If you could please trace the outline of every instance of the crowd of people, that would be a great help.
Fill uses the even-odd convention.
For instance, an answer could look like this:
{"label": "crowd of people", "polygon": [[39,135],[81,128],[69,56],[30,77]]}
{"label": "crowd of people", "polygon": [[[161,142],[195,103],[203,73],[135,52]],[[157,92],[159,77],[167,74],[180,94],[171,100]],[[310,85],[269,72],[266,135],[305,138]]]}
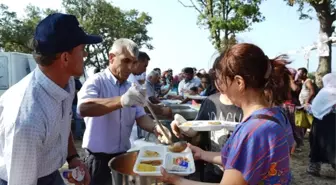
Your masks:
{"label": "crowd of people", "polygon": [[336,82],[331,79],[336,79],[336,73],[332,73],[326,74],[323,78],[323,88],[319,89],[313,80],[308,78],[308,72],[306,68],[299,68],[298,70],[290,69],[291,88],[290,97],[283,105],[288,117],[291,121],[293,129],[293,135],[296,142],[296,152],[302,152],[301,148],[304,144],[303,139],[308,129],[310,129],[309,137],[310,149],[310,162],[307,171],[308,173],[320,177],[321,163],[325,163],[330,164],[335,170],[335,136],[336,132],[335,127],[336,119],[335,114],[336,110],[335,108],[336,102],[335,98],[336,88]]}
{"label": "crowd of people", "polygon": [[[171,69],[162,72],[159,67],[150,72],[146,71],[150,58],[145,52],[139,51],[138,47],[132,40],[124,38],[117,39],[110,48],[108,67],[88,78],[83,84],[79,84],[77,78],[83,74],[83,58],[88,55],[84,50],[85,44],[96,44],[102,42],[102,37],[85,34],[74,15],[55,13],[48,16],[37,25],[34,37],[34,57],[38,65],[34,71],[3,94],[0,99],[0,184],[19,185],[64,185],[58,170],[66,161],[70,168],[78,167],[85,171],[85,178],[80,184],[102,185],[111,184],[112,180],[108,163],[111,159],[128,151],[131,147],[134,140],[141,137],[143,131],[154,134],[161,143],[169,143],[173,136],[190,141],[189,146],[196,161],[206,161],[206,175],[201,183],[169,173],[162,167],[160,180],[175,185],[213,183],[229,185],[290,184],[292,180],[290,165],[291,153],[300,151],[306,131],[310,127],[310,163],[307,172],[313,175],[319,175],[320,163],[330,163],[335,169],[336,73],[326,74],[323,78],[323,89],[318,89],[312,80],[307,78],[308,71],[303,68],[296,70],[286,67],[290,63],[284,55],[271,59],[256,45],[245,43],[237,44],[222,52],[208,72],[190,67],[184,68],[181,73],[174,75]],[[181,103],[200,104],[200,110],[195,120],[222,120],[239,122],[233,132],[229,132],[224,129],[206,134],[196,133],[192,134],[184,132],[178,128],[179,120],[172,121],[170,125],[172,132],[166,127],[160,128],[150,116],[145,106],[152,106],[156,114],[172,118],[171,109],[160,103],[165,98],[177,100]],[[86,128],[83,136],[82,147],[85,151],[85,158],[81,159],[75,147],[70,122],[74,115],[76,120],[84,119]],[[212,139],[211,145],[199,146],[207,137]],[[190,96],[204,96],[204,100],[194,99]],[[81,137],[81,129],[77,129],[75,135]],[[80,127],[81,123],[75,123],[76,127]]]}

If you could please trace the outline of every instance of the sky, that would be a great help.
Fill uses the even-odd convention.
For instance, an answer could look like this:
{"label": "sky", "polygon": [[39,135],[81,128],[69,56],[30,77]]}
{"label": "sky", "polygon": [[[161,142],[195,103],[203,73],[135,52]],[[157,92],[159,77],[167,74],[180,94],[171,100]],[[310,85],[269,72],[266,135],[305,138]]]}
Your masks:
{"label": "sky", "polygon": [[[148,13],[152,18],[152,24],[148,26],[148,35],[154,39],[151,42],[155,49],[149,51],[143,47],[142,50],[148,53],[151,59],[147,71],[159,66],[163,70],[171,68],[176,72],[180,72],[183,67],[192,67],[208,69],[210,68],[217,54],[209,39],[209,31],[197,25],[197,12],[193,9],[184,7],[176,0],[112,0],[113,5],[118,6],[124,10],[135,9]],[[311,45],[318,40],[319,26],[317,19],[309,20],[299,20],[299,15],[296,7],[287,6],[285,0],[273,0],[271,1],[264,1],[261,5],[261,12],[266,18],[264,22],[253,24],[252,29],[246,32],[237,34],[241,41],[255,44],[262,48],[266,54],[271,58],[280,54],[295,50],[300,50],[304,47]],[[42,0],[0,0],[0,3],[4,3],[13,11],[17,12],[19,16],[23,16],[25,7],[29,4],[35,5],[41,8],[47,8],[60,9],[61,5],[61,0],[54,0],[50,1]],[[290,66],[296,68],[308,66],[303,53],[289,55],[293,61]],[[318,57],[315,51],[310,53],[309,62],[309,71],[316,71],[318,64]],[[336,72],[336,66],[334,61],[332,68]],[[188,5],[189,0],[180,0]],[[335,51],[332,57],[336,57]]]}

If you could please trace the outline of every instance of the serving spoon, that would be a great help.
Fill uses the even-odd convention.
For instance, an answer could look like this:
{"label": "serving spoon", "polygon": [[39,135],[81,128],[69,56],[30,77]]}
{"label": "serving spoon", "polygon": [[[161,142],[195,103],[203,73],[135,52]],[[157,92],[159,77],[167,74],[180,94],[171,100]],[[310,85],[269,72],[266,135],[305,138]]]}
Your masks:
{"label": "serving spoon", "polygon": [[183,151],[187,148],[187,142],[185,141],[180,141],[173,143],[171,139],[168,134],[164,128],[162,124],[158,119],[147,99],[147,101],[145,106],[147,107],[151,114],[154,118],[157,123],[162,131],[163,131],[164,136],[168,139],[168,149],[172,152],[179,153]]}

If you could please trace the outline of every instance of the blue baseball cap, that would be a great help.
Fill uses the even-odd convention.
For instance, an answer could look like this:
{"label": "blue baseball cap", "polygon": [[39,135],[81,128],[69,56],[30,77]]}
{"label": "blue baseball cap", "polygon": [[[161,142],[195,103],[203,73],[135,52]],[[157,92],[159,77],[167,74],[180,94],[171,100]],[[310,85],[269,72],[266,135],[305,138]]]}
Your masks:
{"label": "blue baseball cap", "polygon": [[38,24],[35,31],[34,39],[37,43],[36,52],[42,54],[54,54],[62,52],[68,51],[79,45],[84,44],[94,44],[102,42],[102,37],[94,35],[90,35],[86,34],[82,28],[81,28],[77,19],[74,15],[65,14],[59,13],[55,13],[49,15]]}

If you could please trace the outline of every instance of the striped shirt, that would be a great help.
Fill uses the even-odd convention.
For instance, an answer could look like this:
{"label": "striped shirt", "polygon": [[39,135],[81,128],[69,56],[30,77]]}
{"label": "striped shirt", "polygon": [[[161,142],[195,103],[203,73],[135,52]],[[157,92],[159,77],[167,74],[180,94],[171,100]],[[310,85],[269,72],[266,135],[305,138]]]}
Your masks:
{"label": "striped shirt", "polygon": [[[263,109],[255,111],[244,123],[238,125],[234,132],[225,145],[222,150],[222,162],[225,169],[235,169],[241,172],[247,183],[252,185],[261,184],[267,184],[274,185],[278,184],[285,185],[289,184],[291,179],[290,170],[290,149],[294,142],[291,126],[288,120],[284,115],[280,107],[273,108]],[[273,117],[279,120],[280,124],[270,120],[260,119],[252,119],[251,116],[258,115],[260,114],[265,114]]]}

